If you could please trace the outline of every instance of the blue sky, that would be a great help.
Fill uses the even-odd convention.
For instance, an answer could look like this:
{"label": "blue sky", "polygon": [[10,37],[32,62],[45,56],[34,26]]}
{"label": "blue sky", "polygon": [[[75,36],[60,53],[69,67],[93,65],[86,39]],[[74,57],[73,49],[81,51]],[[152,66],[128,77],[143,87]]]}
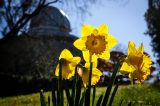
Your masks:
{"label": "blue sky", "polygon": [[78,25],[76,24],[75,26],[75,21],[77,21],[74,16],[69,16],[70,22],[71,20],[72,29],[74,30],[71,32],[79,37],[80,37],[80,29],[82,24],[89,24],[94,26],[95,27],[96,27],[104,23],[106,23],[109,27],[109,33],[116,37],[118,40],[120,44],[127,48],[128,42],[130,40],[134,41],[138,47],[141,43],[143,43],[145,47],[145,51],[150,54],[153,60],[154,60],[152,49],[150,45],[150,37],[144,34],[147,29],[146,22],[144,17],[144,13],[145,13],[148,7],[147,2],[147,0],[122,0],[122,2],[119,0],[102,0],[102,2],[98,5],[94,5],[90,8],[89,12],[90,10],[91,15],[86,15],[82,22],[81,21]]}
{"label": "blue sky", "polygon": [[80,31],[82,24],[89,24],[95,27],[96,27],[104,23],[108,25],[109,27],[109,33],[117,38],[119,43],[124,47],[127,48],[128,42],[130,40],[134,41],[138,47],[141,43],[144,43],[145,49],[146,52],[150,54],[153,60],[155,60],[155,57],[153,57],[152,47],[150,45],[150,40],[149,36],[144,35],[144,34],[147,29],[146,23],[144,18],[144,14],[146,11],[148,7],[147,2],[147,0],[99,0],[101,1],[100,3],[91,5],[90,9],[88,10],[90,14],[86,14],[85,17],[84,17],[77,19],[77,17],[76,13],[73,9],[69,11],[67,5],[62,6],[56,5],[54,6],[57,6],[63,10],[68,16],[71,23],[72,31],[71,33],[79,37],[80,37]]}

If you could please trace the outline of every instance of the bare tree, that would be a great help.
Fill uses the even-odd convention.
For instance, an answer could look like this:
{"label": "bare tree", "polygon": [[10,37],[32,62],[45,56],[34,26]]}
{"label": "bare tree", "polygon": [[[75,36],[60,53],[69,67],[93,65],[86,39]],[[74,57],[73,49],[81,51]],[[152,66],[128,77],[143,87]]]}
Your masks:
{"label": "bare tree", "polygon": [[96,0],[87,0],[89,1],[81,0],[69,0],[71,1],[63,0],[0,0],[0,21],[1,19],[0,27],[0,32],[4,38],[8,38],[18,36],[23,32],[25,33],[27,30],[29,26],[29,23],[32,17],[39,13],[42,9],[43,8],[49,5],[55,4],[59,3],[59,5],[64,5],[71,10],[72,10],[73,7],[75,11],[76,10],[77,14],[83,14],[87,12],[90,5],[96,3]]}

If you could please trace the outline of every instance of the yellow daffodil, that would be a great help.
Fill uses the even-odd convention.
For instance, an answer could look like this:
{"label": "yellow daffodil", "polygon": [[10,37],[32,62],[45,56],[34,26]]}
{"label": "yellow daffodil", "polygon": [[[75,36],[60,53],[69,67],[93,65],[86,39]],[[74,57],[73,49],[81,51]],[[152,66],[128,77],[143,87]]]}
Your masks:
{"label": "yellow daffodil", "polygon": [[87,56],[90,55],[92,56],[92,61],[96,60],[99,56],[99,58],[108,59],[110,58],[110,55],[109,50],[117,44],[117,40],[112,35],[108,34],[108,28],[106,24],[103,24],[101,25],[97,28],[95,28],[89,25],[83,25],[81,31],[81,38],[77,39],[74,43],[74,46],[80,50],[84,51],[83,52],[83,56],[85,60],[89,60],[85,58],[91,58]]}
{"label": "yellow daffodil", "polygon": [[[62,66],[62,78],[66,79],[70,79],[73,75],[74,77],[75,69],[76,65],[80,62],[80,57],[73,57],[73,56],[69,50],[68,49],[64,49],[61,53],[59,59],[59,60],[63,61],[61,62]],[[59,63],[56,68],[55,75],[58,76],[59,76]]]}
{"label": "yellow daffodil", "polygon": [[121,69],[120,70],[121,73],[124,73],[129,74],[129,78],[133,79],[137,79],[141,84],[146,78],[147,80],[147,77],[150,73],[150,68],[152,64],[152,62],[150,58],[150,57],[143,53],[144,51],[144,47],[142,43],[139,48],[136,48],[135,44],[133,43],[135,42],[129,41],[128,46],[128,54],[122,65]]}
{"label": "yellow daffodil", "polygon": [[[81,68],[83,67],[79,68],[81,67],[78,68],[78,73],[81,77],[83,82],[84,87],[86,87],[89,83],[89,74],[90,70],[89,72],[90,67],[90,63],[86,63],[85,66],[86,67]],[[98,83],[99,79],[100,81],[100,77],[102,74],[103,73],[96,68],[97,67],[97,63],[93,63],[92,72],[92,76],[90,77],[92,77],[91,81],[91,85],[96,85],[94,84]]]}

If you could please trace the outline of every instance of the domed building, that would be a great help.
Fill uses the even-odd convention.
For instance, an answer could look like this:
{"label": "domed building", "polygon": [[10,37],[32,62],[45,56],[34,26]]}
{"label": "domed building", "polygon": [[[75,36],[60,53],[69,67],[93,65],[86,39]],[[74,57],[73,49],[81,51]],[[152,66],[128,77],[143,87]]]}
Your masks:
{"label": "domed building", "polygon": [[71,30],[70,23],[66,15],[63,11],[56,8],[57,7],[47,6],[42,9],[40,13],[33,17],[31,21],[29,30],[29,34],[35,36],[45,36],[62,35],[69,35],[69,33]]}
{"label": "domed building", "polygon": [[18,93],[26,92],[37,92],[41,89],[45,89],[48,85],[50,86],[52,80],[51,80],[54,76],[54,74],[55,68],[58,63],[58,59],[60,54],[63,49],[69,49],[72,53],[74,55],[78,56],[82,55],[80,51],[73,46],[73,42],[77,39],[77,37],[69,34],[71,30],[70,24],[68,19],[64,13],[60,10],[54,7],[49,6],[42,9],[42,11],[31,19],[30,26],[28,33],[14,38],[9,39],[4,42],[0,46],[0,50],[3,52],[0,52],[0,84],[4,86],[2,88],[1,86],[0,96],[7,95],[14,95]]}

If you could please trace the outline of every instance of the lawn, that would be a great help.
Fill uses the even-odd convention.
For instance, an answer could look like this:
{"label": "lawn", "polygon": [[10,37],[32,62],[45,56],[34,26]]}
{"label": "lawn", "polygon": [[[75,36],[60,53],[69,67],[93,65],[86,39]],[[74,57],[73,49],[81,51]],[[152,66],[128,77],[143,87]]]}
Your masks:
{"label": "lawn", "polygon": [[[131,102],[132,106],[160,106],[160,89],[156,88],[149,84],[144,84],[146,85],[142,85],[126,86],[120,86],[115,97],[113,102],[113,106],[119,106],[121,102],[122,102],[121,106],[127,106],[127,104]],[[39,93],[33,93],[35,94],[23,95],[10,97],[6,97],[0,98],[0,106],[40,106],[40,104],[39,97],[40,99]],[[105,87],[98,87],[97,90],[96,96],[96,100],[94,101],[98,101],[97,100],[100,95],[105,93]],[[51,95],[50,91],[45,93],[46,98]]]}

